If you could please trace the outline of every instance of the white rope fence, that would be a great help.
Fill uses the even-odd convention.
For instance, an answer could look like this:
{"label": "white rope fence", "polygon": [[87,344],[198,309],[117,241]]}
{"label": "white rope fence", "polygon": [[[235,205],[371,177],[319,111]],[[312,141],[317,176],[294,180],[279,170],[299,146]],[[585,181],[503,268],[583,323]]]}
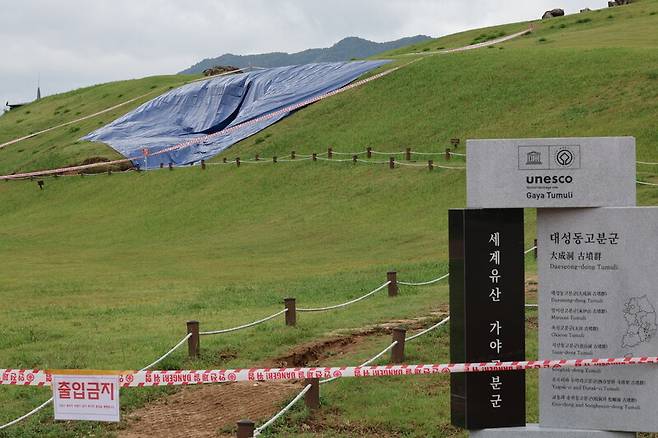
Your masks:
{"label": "white rope fence", "polygon": [[353,160],[351,159],[335,159],[320,157],[318,157],[318,160],[332,162],[353,162]]}
{"label": "white rope fence", "polygon": [[[302,312],[320,312],[345,307],[360,301],[380,291],[389,285],[392,281],[387,281],[380,286],[364,295],[344,303],[331,306],[315,308],[298,308],[297,311]],[[212,335],[232,332],[248,328],[268,321],[287,312],[288,308],[280,311],[259,320],[232,328],[212,331],[199,332],[199,335]],[[273,423],[284,414],[307,393],[312,385],[307,385],[289,404],[267,422],[255,430],[254,436],[259,435],[262,431]],[[189,333],[168,351],[153,362],[141,369],[140,371],[144,371],[156,365],[182,346],[193,334]],[[0,425],[0,430],[7,428],[27,418],[41,410],[53,401],[52,397],[31,411],[16,419],[4,425]],[[430,332],[447,323],[451,318],[448,316],[434,325],[412,336],[405,338],[405,342],[413,340]],[[432,284],[447,278],[450,274],[449,273],[428,281],[415,283],[411,282],[397,281],[398,285],[415,286],[422,286]],[[366,366],[378,359],[392,349],[399,342],[395,341],[383,350],[362,364],[360,366]],[[320,384],[328,383],[337,379],[337,377],[321,380]],[[534,250],[536,245],[524,251],[524,256]],[[530,307],[537,308],[538,304],[525,304],[525,307]]]}
{"label": "white rope fence", "polygon": [[450,316],[447,316],[436,324],[412,336],[407,337],[404,342],[408,342],[413,340],[428,333],[433,330],[445,324],[450,320]]}
{"label": "white rope fence", "polygon": [[[254,437],[259,435],[262,431],[273,423],[284,414],[306,394],[311,387],[310,383],[285,407],[273,417],[254,431]],[[428,333],[445,324],[449,321],[450,317],[448,316],[436,324],[422,331],[415,335],[406,338],[405,342],[413,340]],[[381,357],[398,344],[398,341],[394,341],[381,351],[358,366],[367,366]],[[318,384],[324,384],[332,382],[340,378],[338,377],[332,377],[326,379],[320,380]],[[446,274],[443,278],[447,277],[450,274]]]}
{"label": "white rope fence", "polygon": [[[465,170],[466,166],[451,166],[440,164],[428,159],[427,163],[407,160],[400,160],[394,156],[399,155],[422,155],[444,157],[448,158],[449,156],[466,157],[466,154],[453,152],[448,149],[444,152],[429,152],[411,151],[385,152],[372,150],[367,151],[351,152],[330,151],[339,156],[352,156],[352,159],[331,158],[328,151],[312,155],[296,154],[295,158],[288,158],[262,157],[240,160],[239,158],[218,162],[210,162],[200,161],[192,164],[207,166],[253,164],[263,164],[292,163],[312,160],[337,163],[360,163],[374,165],[386,165],[398,167],[421,168],[455,170]],[[66,174],[61,175],[54,173],[41,175],[40,178],[66,176],[71,177],[83,175],[90,176],[98,176],[105,173],[104,171],[92,173]],[[391,160],[385,161],[361,157],[369,152],[375,155],[388,156]],[[636,180],[636,184],[647,186],[658,187],[658,184]],[[637,161],[638,164],[653,165],[658,165],[658,163]],[[171,168],[181,168],[190,167],[187,165],[172,165]],[[156,167],[147,170],[163,170]],[[107,162],[107,167],[114,162]],[[112,173],[127,173],[125,171]],[[9,179],[22,179],[17,177]]]}
{"label": "white rope fence", "polygon": [[279,418],[283,415],[303,397],[310,389],[312,385],[308,384],[293,400],[274,416],[269,420],[265,423],[256,429],[255,430],[253,435],[254,437],[260,435],[264,429],[265,429],[275,422]]}
{"label": "white rope fence", "polygon": [[343,152],[333,151],[332,149],[332,154],[343,155],[347,155],[351,156],[358,155],[356,156],[367,153],[367,151],[355,152]]}
{"label": "white rope fence", "polygon": [[388,156],[393,155],[403,154],[405,153],[404,151],[396,152],[384,152],[372,150],[371,153],[373,154],[380,155],[384,155]]}
{"label": "white rope fence", "polygon": [[[16,424],[40,411],[52,402],[53,398],[51,397],[40,405],[34,409],[27,413],[3,425],[0,425],[0,430],[7,428]],[[150,364],[139,370],[144,371],[159,363],[171,354],[187,341],[192,333],[188,334],[181,340],[172,348],[156,360]]]}
{"label": "white rope fence", "polygon": [[[373,362],[378,359],[389,351],[395,346],[398,344],[398,341],[394,341],[384,349],[371,358],[359,365],[361,366],[365,366],[369,365]],[[339,377],[331,377],[333,378],[329,378],[322,380],[320,380],[319,383],[322,384],[328,383],[333,381],[339,379]]]}
{"label": "white rope fence", "polygon": [[46,401],[42,404],[36,408],[20,417],[16,418],[15,420],[11,421],[8,423],[0,426],[0,430],[2,430],[20,422],[21,421],[29,417],[43,409],[45,407],[53,401],[52,397]]}
{"label": "white rope fence", "polygon": [[227,333],[237,331],[258,325],[259,324],[266,322],[274,318],[287,312],[289,309],[284,309],[280,311],[264,318],[256,321],[235,327],[231,328],[211,331],[199,332],[199,335],[211,335]]}
{"label": "white rope fence", "polygon": [[418,283],[410,282],[398,281],[398,284],[410,286],[420,286],[432,284],[442,280],[448,277],[449,273],[428,281],[422,282],[416,282]]}
{"label": "white rope fence", "polygon": [[389,162],[387,161],[369,160],[357,159],[358,162],[368,164],[389,164]]}
{"label": "white rope fence", "polygon": [[189,332],[186,336],[167,352],[159,358],[150,364],[139,370],[141,371],[145,371],[150,368],[158,364],[159,363],[175,351],[193,335]]}
{"label": "white rope fence", "polygon": [[297,308],[296,311],[301,312],[318,312],[330,310],[345,307],[360,301],[378,292],[388,286],[392,281],[388,281],[380,286],[364,295],[357,298],[344,303],[331,306],[314,308]]}

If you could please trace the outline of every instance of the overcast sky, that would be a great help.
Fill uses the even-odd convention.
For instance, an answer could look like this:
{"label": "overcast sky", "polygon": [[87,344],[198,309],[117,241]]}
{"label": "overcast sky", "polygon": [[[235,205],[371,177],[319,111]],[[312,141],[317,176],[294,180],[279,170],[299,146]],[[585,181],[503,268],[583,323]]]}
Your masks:
{"label": "overcast sky", "polygon": [[336,0],[329,1],[293,0],[61,0],[0,0],[0,102],[32,100],[35,96],[37,79],[40,74],[42,94],[47,95],[101,82],[177,72],[204,58],[217,56],[227,52],[245,54],[279,51],[292,52],[315,47],[326,47],[347,36],[357,36],[380,42],[420,34],[439,36],[473,28],[537,18],[547,9],[562,7],[570,14],[584,7],[599,8],[608,5],[606,0]]}

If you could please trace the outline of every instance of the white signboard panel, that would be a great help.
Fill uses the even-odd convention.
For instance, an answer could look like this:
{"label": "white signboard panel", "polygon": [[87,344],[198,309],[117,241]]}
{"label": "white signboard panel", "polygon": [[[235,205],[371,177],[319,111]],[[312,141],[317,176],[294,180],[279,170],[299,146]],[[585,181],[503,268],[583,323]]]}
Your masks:
{"label": "white signboard panel", "polygon": [[515,139],[503,140],[467,140],[467,207],[472,208],[528,208],[634,206],[636,202],[636,168],[635,139],[631,137],[604,137],[598,138]]}
{"label": "white signboard panel", "polygon": [[93,421],[116,422],[120,421],[119,398],[119,375],[61,375],[53,374],[52,384],[55,420],[88,420]]}
{"label": "white signboard panel", "polygon": [[[539,289],[539,358],[546,359],[609,358],[655,356],[658,351],[658,207],[630,208],[540,209],[537,217]],[[540,422],[547,426],[626,431],[658,432],[658,365],[634,365],[621,367],[568,368],[540,371]]]}

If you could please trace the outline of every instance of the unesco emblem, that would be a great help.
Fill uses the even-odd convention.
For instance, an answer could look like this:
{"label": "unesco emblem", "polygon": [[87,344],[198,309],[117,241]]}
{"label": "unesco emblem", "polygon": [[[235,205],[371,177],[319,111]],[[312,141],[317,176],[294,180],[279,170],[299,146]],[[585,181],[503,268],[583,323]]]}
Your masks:
{"label": "unesco emblem", "polygon": [[526,154],[526,165],[540,165],[542,164],[541,159],[541,153],[536,151],[531,151]]}
{"label": "unesco emblem", "polygon": [[561,166],[566,167],[570,166],[574,161],[575,158],[573,153],[570,150],[566,149],[562,149],[556,154],[555,159],[557,163]]}
{"label": "unesco emblem", "polygon": [[581,168],[581,150],[580,145],[518,145],[518,170],[530,170],[534,171],[541,170],[575,170]]}

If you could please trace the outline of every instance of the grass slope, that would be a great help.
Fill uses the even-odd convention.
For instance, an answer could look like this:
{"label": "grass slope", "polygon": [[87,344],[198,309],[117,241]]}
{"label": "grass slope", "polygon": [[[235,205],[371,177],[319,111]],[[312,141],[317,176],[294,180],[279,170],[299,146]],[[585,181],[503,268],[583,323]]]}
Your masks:
{"label": "grass slope", "polygon": [[[307,162],[178,169],[136,174],[48,179],[42,192],[29,180],[0,183],[0,301],[0,363],[5,367],[80,368],[137,368],[153,360],[184,335],[184,321],[199,318],[204,329],[223,328],[256,319],[278,310],[283,296],[295,296],[301,305],[327,305],[355,297],[383,283],[386,270],[397,269],[402,279],[425,280],[447,271],[447,208],[465,206],[464,171],[434,170],[305,161]],[[656,119],[658,115],[658,47],[651,43],[657,34],[658,17],[649,13],[658,1],[648,1],[592,16],[603,18],[559,28],[560,20],[573,21],[575,16],[542,23],[537,34],[491,49],[451,55],[430,56],[378,81],[307,108],[237,145],[223,156],[286,155],[290,152],[356,151],[371,145],[378,150],[397,151],[404,147],[441,152],[450,138],[630,135],[638,137],[638,159],[658,161]],[[354,328],[395,318],[423,315],[447,302],[446,283],[403,291],[400,297],[391,301],[382,294],[342,311],[301,317],[299,327],[285,330],[281,320],[223,337],[202,339],[203,355],[196,363],[187,361],[182,350],[164,363],[164,367],[242,366],[265,361],[304,341],[321,337],[338,328]],[[445,416],[448,399],[445,379],[437,376],[407,384],[391,379],[366,382],[338,382],[324,392],[326,436],[350,436],[340,425],[346,421],[363,431],[392,430],[391,436],[463,435],[450,427]],[[10,169],[67,164],[94,155],[108,153],[100,145],[72,144],[102,118],[75,132],[65,130],[0,150],[0,167]],[[80,423],[53,424],[49,410],[4,433],[0,437],[113,435],[117,428]],[[47,392],[28,388],[1,388],[0,423],[20,415],[48,397]],[[447,360],[447,333],[439,332],[413,346],[410,360]],[[62,95],[27,106],[33,130],[49,125]],[[108,98],[97,109],[147,92],[157,79],[145,79],[139,90],[120,83],[105,85]],[[431,47],[467,44],[483,34],[511,33],[526,23],[475,31],[431,42]],[[300,436],[306,413],[300,410],[271,432],[280,436]],[[136,390],[123,393],[126,410],[142,404],[163,391]],[[4,128],[15,125],[19,112],[0,117],[0,141],[28,133],[19,129],[7,134]],[[600,46],[595,33],[624,28],[623,43]],[[658,206],[658,189],[639,186],[638,203]],[[656,167],[639,167],[640,179],[657,182]],[[529,420],[536,420],[536,392],[529,384]],[[527,246],[534,235],[534,213],[527,212]],[[384,348],[374,341],[353,364]],[[529,358],[536,354],[535,334],[529,333]],[[174,77],[156,85],[164,90],[183,78]],[[376,405],[357,416],[356,403]],[[412,410],[441,412],[440,416],[414,414]],[[66,105],[74,111],[75,98]]]}
{"label": "grass slope", "polygon": [[146,95],[126,105],[98,116],[54,130],[0,149],[0,175],[15,172],[46,169],[81,163],[85,159],[96,157],[115,159],[122,158],[119,154],[105,145],[97,143],[78,141],[80,137],[114,120],[120,116],[158,95],[191,80],[195,76],[183,75],[159,76],[102,84],[50,96],[8,112],[0,118],[0,144],[20,137],[87,116],[135,98]]}

